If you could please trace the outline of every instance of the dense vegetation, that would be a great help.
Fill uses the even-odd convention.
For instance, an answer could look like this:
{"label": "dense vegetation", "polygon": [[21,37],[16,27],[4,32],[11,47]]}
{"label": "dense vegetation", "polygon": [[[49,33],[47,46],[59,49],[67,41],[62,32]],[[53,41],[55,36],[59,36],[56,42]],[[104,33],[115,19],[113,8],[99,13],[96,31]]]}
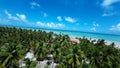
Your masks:
{"label": "dense vegetation", "polygon": [[120,68],[120,50],[117,48],[115,48],[115,44],[113,43],[109,45],[106,45],[104,40],[93,40],[91,41],[84,37],[82,38],[76,38],[79,39],[80,43],[73,43],[70,41],[70,37],[68,35],[60,34],[55,34],[52,32],[47,32],[39,30],[38,31],[34,30],[30,30],[18,28],[12,28],[4,27],[0,27],[0,68],[18,68],[19,66],[19,60],[22,59],[23,59],[27,52],[32,51],[33,51],[34,55],[37,59],[37,61],[35,62],[30,61],[29,59],[25,59],[26,63],[26,68],[35,68],[36,62],[38,61],[42,61],[49,58],[46,57],[48,56],[46,55],[51,54],[53,55],[54,63],[58,63],[59,64],[55,67],[58,68]]}

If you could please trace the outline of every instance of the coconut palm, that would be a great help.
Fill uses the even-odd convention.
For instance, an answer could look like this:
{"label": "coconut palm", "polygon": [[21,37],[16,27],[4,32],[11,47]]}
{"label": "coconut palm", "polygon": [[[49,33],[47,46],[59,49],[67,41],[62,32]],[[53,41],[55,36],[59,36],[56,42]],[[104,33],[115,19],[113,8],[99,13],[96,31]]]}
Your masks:
{"label": "coconut palm", "polygon": [[1,60],[0,64],[3,66],[8,68],[12,66],[14,67],[18,67],[19,63],[18,65],[19,61],[18,63],[19,59],[23,58],[24,54],[25,56],[25,51],[24,50],[19,48],[20,47],[13,43],[11,44],[2,46],[0,52],[0,60]]}
{"label": "coconut palm", "polygon": [[80,47],[74,46],[68,50],[71,52],[66,56],[66,57],[68,61],[68,63],[71,67],[72,65],[72,68],[76,68],[80,66],[82,63],[81,61],[85,58],[85,56],[83,52],[78,48]]}
{"label": "coconut palm", "polygon": [[38,61],[43,61],[47,56],[47,50],[46,46],[44,42],[40,42],[42,43],[36,43],[34,50],[35,58],[36,56]]}

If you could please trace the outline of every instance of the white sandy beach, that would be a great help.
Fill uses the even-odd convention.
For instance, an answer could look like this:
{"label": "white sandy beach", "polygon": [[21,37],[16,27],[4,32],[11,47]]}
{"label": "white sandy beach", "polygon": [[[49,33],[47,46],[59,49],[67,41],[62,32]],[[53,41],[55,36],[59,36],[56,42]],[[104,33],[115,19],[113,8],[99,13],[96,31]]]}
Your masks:
{"label": "white sandy beach", "polygon": [[[111,43],[115,43],[115,47],[120,49],[120,42],[114,42],[107,40],[105,40],[106,45],[110,45]],[[80,37],[70,36],[70,37],[71,40],[75,40],[79,42],[77,43],[81,42],[77,40],[79,39],[75,39]],[[99,40],[94,38],[89,38],[87,39],[91,41],[92,40]],[[80,38],[82,38],[81,36]]]}

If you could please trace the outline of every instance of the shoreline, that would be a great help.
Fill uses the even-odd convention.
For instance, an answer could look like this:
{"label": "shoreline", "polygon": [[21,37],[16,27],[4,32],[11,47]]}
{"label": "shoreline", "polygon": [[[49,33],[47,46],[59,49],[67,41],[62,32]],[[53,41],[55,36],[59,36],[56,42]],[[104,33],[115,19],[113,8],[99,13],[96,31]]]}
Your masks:
{"label": "shoreline", "polygon": [[111,45],[109,44],[114,43],[115,44],[115,48],[119,48],[120,50],[120,42],[114,42],[106,40],[105,41],[106,45]]}
{"label": "shoreline", "polygon": [[[105,40],[104,38],[106,46],[107,45],[111,45],[109,44],[114,43],[115,44],[115,48],[116,48],[120,49],[120,42],[113,41]],[[69,36],[71,40],[74,39],[79,40],[77,39],[75,38],[84,38],[82,37],[74,36],[70,36],[69,34]],[[91,41],[92,40],[97,40],[95,41],[99,40],[94,38],[90,38],[84,37],[86,38]]]}

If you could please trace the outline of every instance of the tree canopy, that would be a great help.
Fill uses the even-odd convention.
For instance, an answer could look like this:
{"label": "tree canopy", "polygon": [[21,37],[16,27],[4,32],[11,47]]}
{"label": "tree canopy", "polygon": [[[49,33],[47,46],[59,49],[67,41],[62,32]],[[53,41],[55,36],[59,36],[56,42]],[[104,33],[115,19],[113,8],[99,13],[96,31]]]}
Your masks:
{"label": "tree canopy", "polygon": [[[120,50],[119,48],[115,48],[115,44],[113,43],[112,43],[109,45],[105,44],[105,40],[101,39],[97,40],[89,40],[86,38],[85,37],[81,38],[75,38],[77,39],[81,42],[79,43],[72,43],[69,36],[64,34],[56,34],[52,32],[48,32],[40,30],[36,30],[28,29],[17,28],[13,27],[14,28],[4,27],[0,27],[0,68],[18,68],[19,66],[19,60],[24,58],[27,52],[32,51],[33,51],[34,55],[37,59],[36,61],[42,61],[46,59],[50,59],[46,56],[49,54],[52,54],[53,56],[54,63],[58,63],[58,67],[57,65],[56,68],[120,68]],[[32,68],[36,67],[35,66],[35,62],[31,62],[28,58],[26,61],[26,63],[27,67],[31,66]]]}

